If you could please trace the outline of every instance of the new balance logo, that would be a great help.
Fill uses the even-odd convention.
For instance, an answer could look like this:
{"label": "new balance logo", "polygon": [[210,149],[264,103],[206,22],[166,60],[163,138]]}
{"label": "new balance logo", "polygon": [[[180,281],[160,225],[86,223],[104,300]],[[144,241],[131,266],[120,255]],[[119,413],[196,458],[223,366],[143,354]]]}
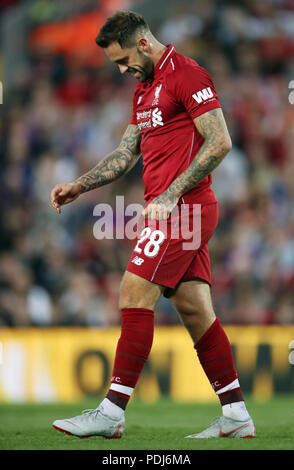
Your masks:
{"label": "new balance logo", "polygon": [[205,88],[192,95],[193,99],[195,99],[199,104],[204,101],[208,99],[213,97],[213,93],[210,87],[206,88]]}
{"label": "new balance logo", "polygon": [[132,260],[132,264],[133,263],[139,266],[144,262],[144,259],[141,258],[137,256],[134,256],[136,257]]}
{"label": "new balance logo", "polygon": [[162,121],[162,111],[159,110],[157,106],[152,112],[152,123],[153,127],[156,127],[158,125],[162,126],[164,125]]}

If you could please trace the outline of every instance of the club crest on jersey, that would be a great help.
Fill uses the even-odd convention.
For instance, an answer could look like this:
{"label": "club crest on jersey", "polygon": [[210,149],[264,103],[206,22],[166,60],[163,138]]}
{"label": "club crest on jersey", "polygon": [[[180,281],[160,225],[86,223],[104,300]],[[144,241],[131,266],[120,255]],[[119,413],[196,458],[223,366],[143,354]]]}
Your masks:
{"label": "club crest on jersey", "polygon": [[159,103],[159,97],[162,86],[162,84],[160,84],[160,85],[156,87],[154,97],[154,99],[152,103],[152,106],[157,106]]}

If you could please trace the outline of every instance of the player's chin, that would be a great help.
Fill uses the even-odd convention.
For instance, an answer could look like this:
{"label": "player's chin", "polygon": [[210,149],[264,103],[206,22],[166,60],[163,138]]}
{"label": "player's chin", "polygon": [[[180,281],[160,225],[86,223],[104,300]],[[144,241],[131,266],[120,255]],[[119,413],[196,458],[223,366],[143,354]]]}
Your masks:
{"label": "player's chin", "polygon": [[136,79],[140,82],[143,82],[147,80],[148,79],[148,75],[143,71],[137,71],[134,75]]}
{"label": "player's chin", "polygon": [[144,74],[143,74],[140,72],[136,72],[134,75],[136,79],[140,82],[141,82],[145,81],[145,77]]}

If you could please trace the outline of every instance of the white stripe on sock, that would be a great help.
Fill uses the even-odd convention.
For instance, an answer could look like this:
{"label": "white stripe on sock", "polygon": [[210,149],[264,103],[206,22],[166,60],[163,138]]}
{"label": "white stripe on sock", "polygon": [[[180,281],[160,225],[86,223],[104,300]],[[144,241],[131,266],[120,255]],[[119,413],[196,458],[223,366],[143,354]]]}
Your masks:
{"label": "white stripe on sock", "polygon": [[226,386],[216,392],[217,396],[218,395],[227,391],[240,387],[239,381],[240,380],[236,379],[235,380]]}
{"label": "white stripe on sock", "polygon": [[131,396],[132,392],[133,392],[134,388],[128,387],[126,386],[113,383],[112,383],[110,387],[110,390],[114,390],[124,394],[127,395]]}
{"label": "white stripe on sock", "polygon": [[117,405],[106,398],[104,398],[104,399],[99,406],[99,408],[102,408],[104,414],[105,414],[114,418],[119,418],[123,415],[124,411],[124,410]]}

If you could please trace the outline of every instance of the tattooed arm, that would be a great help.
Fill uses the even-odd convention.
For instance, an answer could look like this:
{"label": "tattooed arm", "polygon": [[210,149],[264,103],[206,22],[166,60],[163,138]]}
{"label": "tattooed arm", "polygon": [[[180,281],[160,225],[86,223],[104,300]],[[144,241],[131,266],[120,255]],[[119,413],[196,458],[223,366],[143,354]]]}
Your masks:
{"label": "tattooed arm", "polygon": [[110,183],[114,181],[129,171],[134,166],[140,155],[140,135],[138,127],[135,125],[129,124],[118,148],[111,153],[102,161],[96,166],[84,175],[75,180],[81,185],[81,192],[83,193]]}
{"label": "tattooed arm", "polygon": [[53,206],[59,214],[61,211],[60,206],[72,202],[81,194],[108,184],[116,180],[120,177],[128,172],[136,163],[140,155],[140,149],[141,137],[137,126],[130,124],[127,128],[118,147],[103,160],[92,169],[72,183],[60,184],[56,185],[51,192],[51,201]]}
{"label": "tattooed arm", "polygon": [[194,124],[199,132],[205,139],[201,147],[196,156],[187,169],[173,181],[169,187],[159,196],[152,200],[142,214],[146,217],[156,214],[156,218],[168,218],[172,210],[177,204],[180,197],[194,187],[200,182],[218,166],[231,148],[231,141],[222,111],[219,107],[201,115],[194,119]]}
{"label": "tattooed arm", "polygon": [[231,141],[224,118],[221,108],[217,108],[201,115],[194,120],[195,125],[200,134],[204,137],[205,140],[196,157],[189,166],[170,186],[167,191],[171,194],[175,194],[178,199],[200,182],[218,166],[231,148]]}

